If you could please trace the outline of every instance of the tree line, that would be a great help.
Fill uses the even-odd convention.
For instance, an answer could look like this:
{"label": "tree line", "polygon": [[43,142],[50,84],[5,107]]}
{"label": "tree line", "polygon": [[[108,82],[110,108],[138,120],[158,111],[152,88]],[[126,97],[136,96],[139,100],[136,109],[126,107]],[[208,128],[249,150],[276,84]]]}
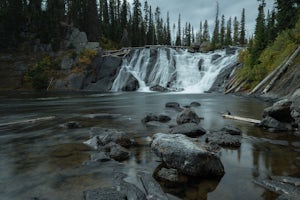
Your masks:
{"label": "tree line", "polygon": [[277,36],[282,32],[288,29],[294,28],[298,20],[300,4],[300,0],[274,0],[274,9],[270,11],[269,9],[266,16],[265,7],[266,5],[265,0],[258,0],[259,4],[258,9],[258,15],[256,19],[256,22],[254,36],[251,40],[249,47],[249,51],[250,57],[249,55],[248,61],[250,65],[254,65],[259,64],[259,59],[260,55],[267,46],[273,43]]}
{"label": "tree line", "polygon": [[178,20],[178,24],[173,24],[174,40],[172,42],[171,27],[169,13],[163,16],[160,7],[153,8],[146,0],[142,3],[138,0],[134,0],[132,5],[126,0],[21,0],[0,0],[0,48],[15,47],[25,40],[39,39],[43,43],[51,43],[54,50],[59,49],[67,31],[67,25],[72,25],[87,33],[88,41],[102,42],[109,41],[111,45],[106,48],[115,48],[127,46],[133,46],[156,45],[156,44],[167,45],[189,46],[196,43],[211,42],[212,48],[218,48],[227,45],[245,44],[245,9],[243,11],[240,23],[238,22],[237,17],[232,18],[230,17],[225,25],[224,14],[219,20],[219,5],[217,5],[215,28],[211,38],[209,31],[208,21],[200,22],[200,28],[197,30],[187,22],[182,26],[180,13]]}

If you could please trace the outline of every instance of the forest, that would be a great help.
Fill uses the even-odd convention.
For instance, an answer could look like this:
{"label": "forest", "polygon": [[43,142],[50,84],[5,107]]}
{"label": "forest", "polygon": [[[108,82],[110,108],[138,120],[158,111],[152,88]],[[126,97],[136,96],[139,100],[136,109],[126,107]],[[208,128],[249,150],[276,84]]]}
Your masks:
{"label": "forest", "polygon": [[[224,15],[220,16],[219,7],[217,2],[215,11],[216,15],[215,28],[212,34],[209,33],[209,25],[207,20],[199,20],[199,27],[194,27],[188,22],[181,22],[181,14],[178,14],[178,22],[171,24],[168,11],[165,16],[159,6],[154,8],[145,0],[143,3],[138,0],[134,0],[132,5],[125,0],[29,0],[0,0],[0,48],[9,48],[18,46],[21,42],[38,39],[43,43],[51,43],[54,51],[61,48],[61,42],[64,38],[66,30],[68,26],[74,26],[87,33],[89,41],[99,42],[101,47],[105,49],[114,49],[131,46],[158,45],[156,44],[165,45],[188,46],[205,42],[211,42],[211,48],[214,49],[229,45],[244,45],[247,41],[245,37],[245,8],[241,12],[241,19],[239,20],[237,16],[231,17],[226,20]],[[174,31],[177,35],[170,35]]]}

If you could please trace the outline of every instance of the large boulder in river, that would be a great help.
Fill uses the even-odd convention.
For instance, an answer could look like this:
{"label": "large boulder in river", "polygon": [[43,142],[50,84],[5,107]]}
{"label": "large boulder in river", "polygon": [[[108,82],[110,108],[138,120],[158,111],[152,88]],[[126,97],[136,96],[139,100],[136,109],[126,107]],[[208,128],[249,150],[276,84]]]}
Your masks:
{"label": "large boulder in river", "polygon": [[298,123],[298,130],[300,127],[300,89],[299,89],[293,94],[292,98],[291,113],[291,115],[294,119],[296,123],[297,125]]}
{"label": "large boulder in river", "polygon": [[224,169],[223,165],[220,160],[220,158],[213,153],[208,151],[206,147],[199,143],[197,143],[188,138],[188,137],[181,134],[173,134],[156,133],[151,145],[151,148],[157,156],[159,156],[166,166],[170,168],[177,169],[181,173],[188,175],[195,176],[209,177],[211,176],[215,177],[219,177],[224,175]]}
{"label": "large boulder in river", "polygon": [[139,83],[137,79],[131,74],[129,74],[129,76],[127,80],[125,85],[123,86],[121,90],[124,91],[134,91],[138,90],[139,86]]}
{"label": "large boulder in river", "polygon": [[281,122],[285,122],[289,123],[293,122],[293,119],[291,115],[291,107],[292,101],[288,100],[289,99],[286,99],[279,101],[273,104],[274,105],[265,109],[264,110],[263,117],[265,117],[269,116]]}
{"label": "large boulder in river", "polygon": [[178,115],[176,120],[177,124],[191,123],[194,123],[199,124],[201,120],[201,118],[197,115],[198,114],[189,108],[188,108],[184,110],[183,111],[183,112]]}

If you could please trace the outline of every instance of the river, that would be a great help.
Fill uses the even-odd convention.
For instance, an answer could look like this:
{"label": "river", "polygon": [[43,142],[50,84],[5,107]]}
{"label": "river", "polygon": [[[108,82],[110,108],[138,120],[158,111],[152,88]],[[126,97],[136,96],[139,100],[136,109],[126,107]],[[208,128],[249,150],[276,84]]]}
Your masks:
{"label": "river", "polygon": [[[153,172],[158,165],[158,158],[150,151],[148,141],[149,137],[158,132],[167,132],[170,124],[175,124],[176,112],[165,108],[167,102],[176,101],[183,106],[195,101],[202,103],[200,107],[194,108],[198,115],[205,118],[200,124],[207,130],[217,130],[229,124],[239,127],[243,132],[242,146],[237,149],[230,149],[222,148],[218,154],[225,168],[225,174],[220,180],[200,179],[193,181],[181,186],[182,190],[173,190],[164,186],[164,190],[184,199],[275,199],[277,195],[256,185],[253,180],[267,177],[271,175],[283,175],[300,176],[300,139],[294,136],[283,133],[279,134],[269,133],[248,123],[228,120],[221,118],[221,112],[230,111],[233,115],[261,119],[262,110],[271,104],[256,99],[237,96],[217,94],[144,93],[140,92],[120,93],[0,93],[0,124],[22,120],[42,117],[55,116],[54,120],[10,126],[0,126],[0,199],[8,200],[13,199],[83,199],[83,190],[112,186],[112,177],[115,172],[123,172],[129,176],[126,180],[140,186],[136,176],[137,171],[142,170]],[[89,137],[89,129],[94,126],[100,127],[120,129],[126,132],[138,142],[139,146],[129,149],[132,153],[129,160],[121,163],[110,162],[96,163],[90,162],[90,156],[94,152],[83,144]],[[172,117],[171,123],[163,124],[154,123],[146,125],[141,123],[141,119],[149,112],[158,114],[165,113]],[[75,129],[67,129],[60,126],[68,121],[78,121],[82,127]]]}

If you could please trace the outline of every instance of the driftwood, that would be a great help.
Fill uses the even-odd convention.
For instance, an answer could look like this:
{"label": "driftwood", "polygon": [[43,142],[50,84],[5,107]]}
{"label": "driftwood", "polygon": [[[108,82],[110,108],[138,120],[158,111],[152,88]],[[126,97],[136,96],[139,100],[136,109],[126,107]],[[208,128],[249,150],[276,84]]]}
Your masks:
{"label": "driftwood", "polygon": [[276,82],[282,75],[287,69],[299,53],[300,51],[300,47],[297,48],[297,49],[290,57],[280,69],[273,79],[271,81],[266,87],[263,91],[264,95],[265,94],[273,87]]}
{"label": "driftwood", "polygon": [[241,121],[252,123],[256,124],[260,124],[262,122],[259,120],[255,119],[247,118],[236,116],[225,114],[221,115],[223,116],[223,118],[227,119],[231,119]]}
{"label": "driftwood", "polygon": [[265,88],[263,92],[264,93],[268,92],[270,88],[274,85],[277,80],[285,71],[290,64],[295,58],[298,54],[300,50],[300,47],[298,47],[290,57],[285,59],[281,64],[277,67],[266,77],[248,94],[252,94],[255,93],[258,91],[271,80],[271,81]]}
{"label": "driftwood", "polygon": [[48,83],[47,92],[49,90],[52,85],[54,79],[53,76],[50,80],[49,85]]}
{"label": "driftwood", "polygon": [[33,119],[23,120],[12,122],[4,123],[0,124],[0,127],[6,126],[19,125],[23,124],[34,123],[38,122],[51,120],[55,118],[55,116],[50,116],[46,117],[42,117]]}
{"label": "driftwood", "polygon": [[103,57],[111,56],[124,57],[125,57],[130,53],[131,49],[129,48],[125,48],[123,49],[118,50],[106,51],[104,56],[103,54]]}

